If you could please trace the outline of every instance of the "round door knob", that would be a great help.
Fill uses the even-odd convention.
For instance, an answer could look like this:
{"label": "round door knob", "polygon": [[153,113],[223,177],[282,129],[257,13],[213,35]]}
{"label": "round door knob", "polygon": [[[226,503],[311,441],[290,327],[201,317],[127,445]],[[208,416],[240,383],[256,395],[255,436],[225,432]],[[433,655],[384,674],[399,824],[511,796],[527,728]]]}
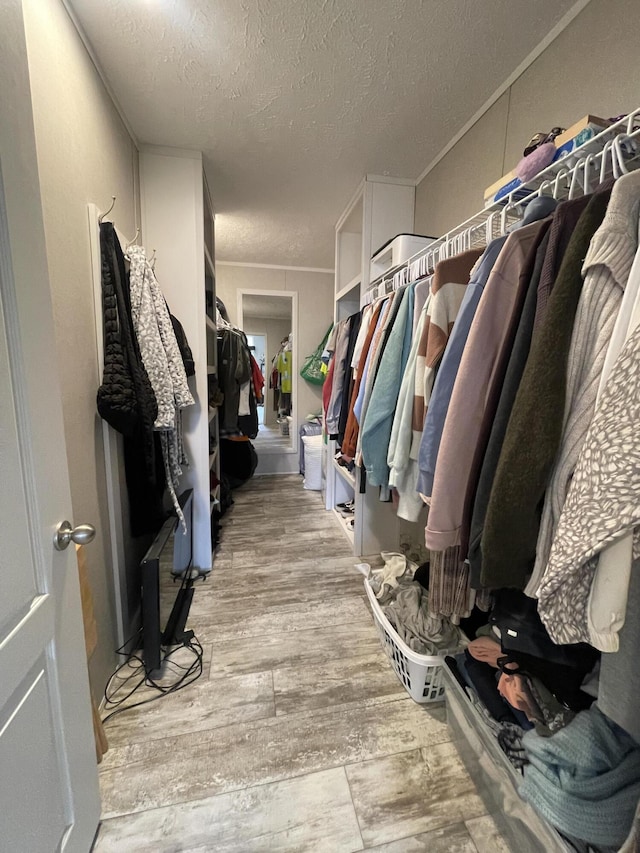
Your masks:
{"label": "round door knob", "polygon": [[94,526],[90,524],[82,524],[78,525],[74,528],[69,521],[65,520],[58,525],[54,538],[54,545],[57,550],[65,550],[71,542],[80,545],[84,545],[90,543],[95,538],[96,530]]}

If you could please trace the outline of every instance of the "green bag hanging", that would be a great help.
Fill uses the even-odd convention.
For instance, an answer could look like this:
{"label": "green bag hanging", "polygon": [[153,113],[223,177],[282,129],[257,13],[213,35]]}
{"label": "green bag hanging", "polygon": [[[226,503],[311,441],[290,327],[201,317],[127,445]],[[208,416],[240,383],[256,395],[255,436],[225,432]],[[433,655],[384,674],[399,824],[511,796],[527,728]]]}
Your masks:
{"label": "green bag hanging", "polygon": [[315,385],[323,386],[326,375],[326,368],[321,357],[333,328],[333,324],[331,324],[325,336],[314,352],[306,358],[300,372],[300,376],[308,382]]}

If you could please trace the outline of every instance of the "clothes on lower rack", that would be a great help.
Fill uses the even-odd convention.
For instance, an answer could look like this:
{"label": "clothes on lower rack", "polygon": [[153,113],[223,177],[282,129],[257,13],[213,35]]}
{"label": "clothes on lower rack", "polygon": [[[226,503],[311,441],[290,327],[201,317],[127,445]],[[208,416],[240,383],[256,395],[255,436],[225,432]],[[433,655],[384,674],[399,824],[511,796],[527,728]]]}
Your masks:
{"label": "clothes on lower rack", "polygon": [[623,845],[632,824],[640,794],[640,746],[608,719],[597,707],[593,706],[589,711],[582,712],[565,728],[550,738],[542,738],[534,732],[527,733],[522,739],[530,762],[525,768],[520,793],[553,825],[570,835],[597,845]]}

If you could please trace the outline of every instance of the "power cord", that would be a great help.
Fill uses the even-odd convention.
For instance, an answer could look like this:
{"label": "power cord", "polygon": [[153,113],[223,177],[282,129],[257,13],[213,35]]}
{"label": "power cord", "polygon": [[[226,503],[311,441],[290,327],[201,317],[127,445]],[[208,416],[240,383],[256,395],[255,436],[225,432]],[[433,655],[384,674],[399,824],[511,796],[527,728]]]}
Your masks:
{"label": "power cord", "polygon": [[[124,655],[127,659],[114,670],[107,683],[104,690],[105,709],[110,712],[101,720],[105,724],[116,715],[128,710],[150,703],[186,687],[195,682],[203,674],[203,648],[191,630],[186,633],[184,643],[165,651],[161,665],[170,668],[178,678],[172,683],[167,684],[154,679],[146,673],[143,659],[137,654],[124,651],[134,639],[140,638],[141,629],[116,650],[116,654]],[[141,687],[149,687],[157,690],[156,694],[137,702],[125,704]],[[194,656],[188,665],[179,664],[173,657],[186,649]],[[122,678],[121,674],[126,667],[131,668],[131,672]],[[128,691],[123,695],[119,695],[123,689]],[[129,685],[133,680],[134,686],[129,689]],[[132,662],[138,664],[132,667]]]}

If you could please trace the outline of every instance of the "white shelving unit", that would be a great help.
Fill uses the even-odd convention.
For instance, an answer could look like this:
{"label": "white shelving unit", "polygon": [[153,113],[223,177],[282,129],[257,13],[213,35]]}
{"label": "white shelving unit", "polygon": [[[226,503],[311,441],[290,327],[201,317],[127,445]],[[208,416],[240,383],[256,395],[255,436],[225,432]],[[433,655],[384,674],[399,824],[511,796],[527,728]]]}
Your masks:
{"label": "white shelving unit", "polygon": [[[215,253],[213,208],[203,172],[202,157],[199,152],[146,145],[140,152],[140,169],[142,232],[145,246],[157,249],[155,271],[171,310],[182,323],[194,357],[196,375],[188,380],[197,403],[184,411],[183,422],[185,446],[190,463],[183,476],[182,488],[194,488],[193,537],[193,565],[205,572],[212,568],[211,511],[219,500],[219,489],[210,493],[210,471],[215,470],[219,480],[218,419],[209,406],[210,377],[217,374],[217,348],[215,318]],[[215,439],[215,454],[209,454],[210,433]]]}
{"label": "white shelving unit", "polygon": [[[399,234],[412,232],[414,223],[415,188],[414,181],[383,176],[368,175],[362,182],[336,225],[335,264],[335,298],[334,321],[343,320],[360,309],[364,292],[375,274],[371,264],[372,255],[389,240]],[[324,468],[326,476],[325,508],[336,513],[356,556],[378,553],[382,550],[398,547],[399,537],[398,517],[392,504],[379,502],[379,488],[369,487],[361,494],[360,489],[361,472],[357,468],[354,476],[335,462],[336,442],[328,440],[324,447]],[[339,503],[355,499],[354,530],[347,528],[346,521],[335,508]]]}

